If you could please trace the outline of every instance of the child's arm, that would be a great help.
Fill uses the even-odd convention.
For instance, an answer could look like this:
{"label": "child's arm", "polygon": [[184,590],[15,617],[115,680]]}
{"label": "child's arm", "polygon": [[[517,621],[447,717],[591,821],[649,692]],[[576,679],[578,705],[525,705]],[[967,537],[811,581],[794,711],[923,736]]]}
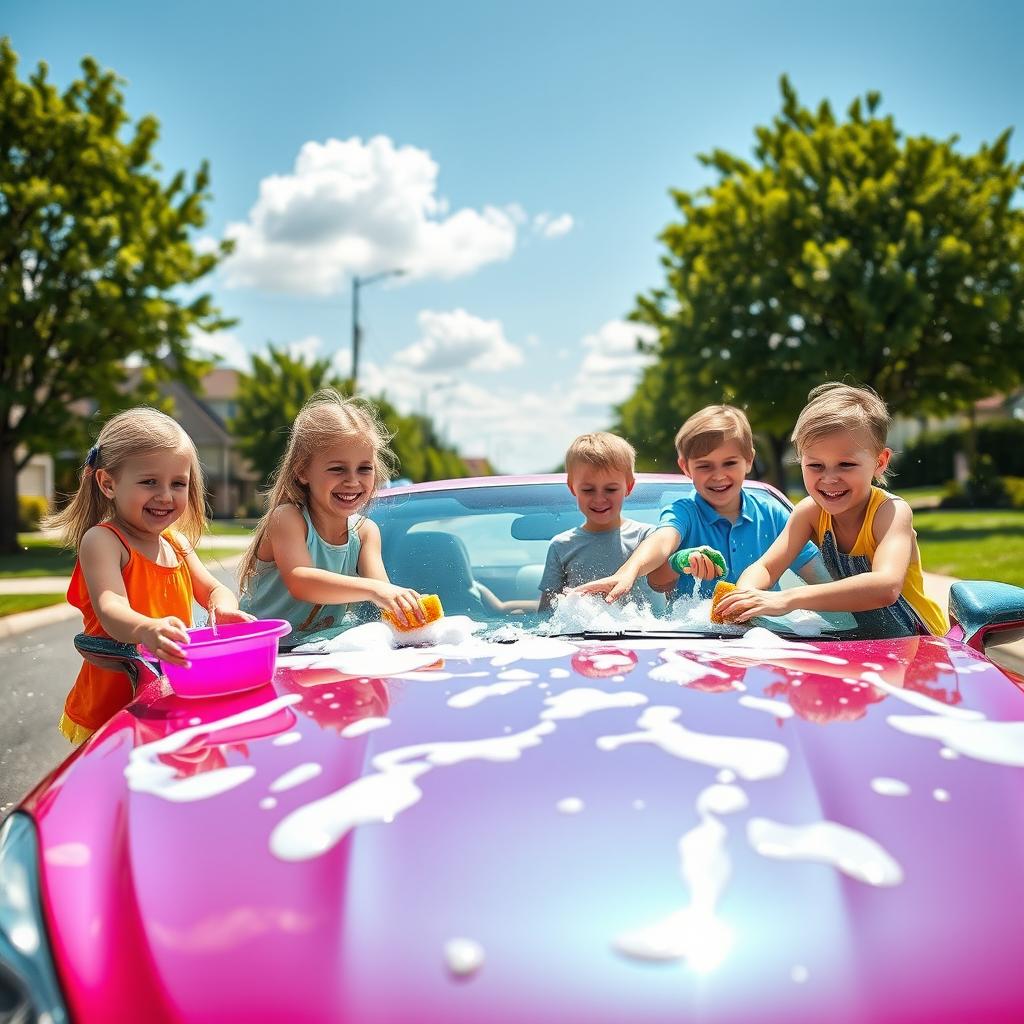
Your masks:
{"label": "child's arm", "polygon": [[913,550],[912,510],[903,501],[887,501],[879,508],[874,521],[876,548],[870,571],[845,579],[772,593],[749,590],[735,592],[723,598],[718,611],[729,621],[743,621],[760,614],[776,615],[795,610],[859,612],[890,606],[899,599]]}
{"label": "child's arm", "polygon": [[79,547],[78,558],[93,607],[104,629],[113,639],[126,643],[142,644],[161,660],[184,666],[188,664],[187,656],[180,645],[189,643],[185,623],[176,616],[152,618],[135,611],[130,605],[121,573],[123,545],[112,531],[94,526],[83,537]]}
{"label": "child's arm", "polygon": [[360,527],[361,551],[357,569],[362,573],[364,566],[370,575],[348,576],[312,566],[306,541],[306,525],[303,516],[294,506],[282,505],[273,511],[268,531],[272,557],[290,594],[298,600],[313,604],[335,604],[368,601],[412,625],[414,621],[425,623],[425,617],[419,603],[420,594],[413,590],[392,585],[389,581],[381,559],[379,527],[370,520],[363,520]]}
{"label": "child's arm", "polygon": [[217,623],[254,621],[255,616],[239,610],[237,597],[231,589],[217,580],[204,565],[195,550],[191,550],[185,560],[192,581],[194,597],[199,604],[207,610]]}
{"label": "child's arm", "polygon": [[565,584],[565,574],[559,554],[557,541],[552,541],[549,545],[546,555],[545,564],[539,586],[541,594],[538,604],[538,611],[547,612],[552,609],[555,597],[563,591]]}
{"label": "child's arm", "polygon": [[680,544],[680,533],[672,526],[661,526],[641,542],[623,565],[613,575],[573,588],[573,593],[606,593],[606,600],[609,604],[629,593],[639,576],[647,574],[663,565]]}

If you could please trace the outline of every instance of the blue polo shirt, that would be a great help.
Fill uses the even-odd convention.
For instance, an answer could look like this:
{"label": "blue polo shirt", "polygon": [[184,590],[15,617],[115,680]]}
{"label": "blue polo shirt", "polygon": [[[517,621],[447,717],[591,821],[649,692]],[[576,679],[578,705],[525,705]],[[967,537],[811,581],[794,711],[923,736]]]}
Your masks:
{"label": "blue polo shirt", "polygon": [[[764,554],[783,531],[790,513],[778,500],[766,493],[742,488],[740,513],[735,523],[721,515],[697,493],[677,500],[661,512],[659,527],[670,526],[677,530],[681,538],[679,548],[709,545],[724,555],[730,571],[721,579],[735,584],[742,572]],[[695,581],[700,585],[698,596],[706,598],[711,596],[716,581],[696,581],[687,573],[680,577],[674,596],[692,597]],[[802,567],[819,553],[814,543],[808,542],[791,565],[794,571]]]}

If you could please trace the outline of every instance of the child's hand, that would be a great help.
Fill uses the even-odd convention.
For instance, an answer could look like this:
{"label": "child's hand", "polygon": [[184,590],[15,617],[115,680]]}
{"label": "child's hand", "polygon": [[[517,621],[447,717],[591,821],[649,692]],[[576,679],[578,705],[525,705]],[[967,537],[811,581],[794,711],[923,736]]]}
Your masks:
{"label": "child's hand", "polygon": [[211,615],[215,620],[218,625],[227,623],[238,622],[250,622],[255,621],[255,616],[249,613],[243,611],[235,607],[224,608],[215,605],[210,609]]}
{"label": "child's hand", "polygon": [[400,621],[404,621],[411,627],[426,624],[426,618],[420,603],[421,595],[413,589],[396,586],[390,583],[380,582],[374,595],[371,599],[378,608],[389,612]]}
{"label": "child's hand", "polygon": [[699,547],[682,549],[671,556],[669,560],[669,565],[675,572],[688,574],[699,580],[713,580],[725,575],[727,570],[724,556],[714,548],[705,545]]}
{"label": "child's hand", "polygon": [[189,638],[185,624],[177,617],[170,616],[160,619],[152,619],[137,632],[137,641],[146,647],[159,660],[188,668],[190,664],[186,655],[181,646],[189,644]]}
{"label": "child's hand", "polygon": [[567,592],[577,594],[606,594],[605,601],[610,604],[629,593],[636,581],[636,577],[630,573],[620,571],[616,574],[572,588]]}
{"label": "child's hand", "polygon": [[727,622],[744,622],[754,617],[763,615],[772,616],[782,615],[792,610],[786,592],[751,589],[736,589],[723,597],[717,607],[717,613]]}

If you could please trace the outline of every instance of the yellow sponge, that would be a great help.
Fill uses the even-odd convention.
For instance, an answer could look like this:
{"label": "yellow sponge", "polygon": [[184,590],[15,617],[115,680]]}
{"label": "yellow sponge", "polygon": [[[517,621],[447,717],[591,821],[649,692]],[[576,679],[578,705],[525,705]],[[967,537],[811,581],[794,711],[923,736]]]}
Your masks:
{"label": "yellow sponge", "polygon": [[717,624],[724,624],[726,620],[721,617],[717,611],[718,606],[723,597],[737,588],[734,584],[723,581],[717,583],[714,589],[710,614],[710,622]]}
{"label": "yellow sponge", "polygon": [[413,617],[411,626],[386,610],[382,610],[382,618],[395,630],[401,632],[408,632],[440,619],[444,613],[439,597],[435,595],[421,595],[419,603],[420,608],[424,615],[425,622],[421,623]]}

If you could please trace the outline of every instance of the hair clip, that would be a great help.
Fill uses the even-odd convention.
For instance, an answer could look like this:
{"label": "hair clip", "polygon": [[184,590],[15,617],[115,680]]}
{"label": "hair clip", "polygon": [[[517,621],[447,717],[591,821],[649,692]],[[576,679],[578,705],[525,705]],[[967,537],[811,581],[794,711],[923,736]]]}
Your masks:
{"label": "hair clip", "polygon": [[85,461],[85,467],[94,468],[98,460],[100,445],[95,445],[90,448]]}

